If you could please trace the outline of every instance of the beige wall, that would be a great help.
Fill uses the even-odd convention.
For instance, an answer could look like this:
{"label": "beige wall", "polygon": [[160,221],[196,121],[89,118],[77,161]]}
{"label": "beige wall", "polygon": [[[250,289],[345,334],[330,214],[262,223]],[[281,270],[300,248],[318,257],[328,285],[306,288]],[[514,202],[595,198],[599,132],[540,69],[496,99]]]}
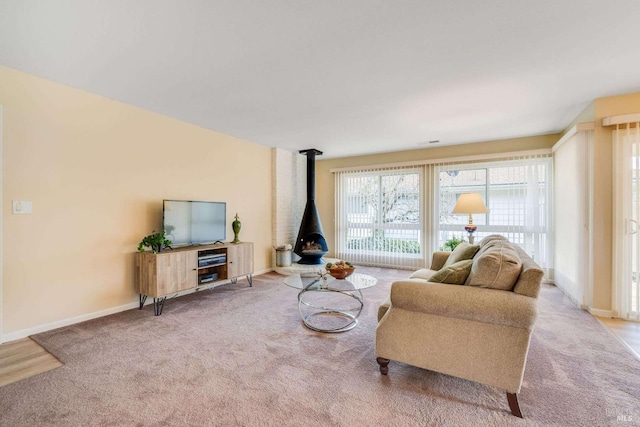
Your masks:
{"label": "beige wall", "polygon": [[[271,267],[271,154],[270,149],[9,69],[0,67],[0,105],[4,106],[3,193],[3,291],[2,301],[3,329],[6,334],[120,306],[136,301],[133,286],[133,255],[142,237],[162,226],[162,198],[220,201],[227,202],[228,237],[233,236],[230,225],[237,211],[242,222],[241,240],[255,242],[255,269],[259,271]],[[32,200],[33,215],[11,215],[11,200]]]}
{"label": "beige wall", "polygon": [[539,136],[492,141],[461,145],[455,145],[425,148],[423,149],[371,155],[322,160],[319,156],[316,166],[316,195],[318,208],[330,250],[329,256],[334,256],[335,242],[335,207],[334,178],[330,170],[334,168],[375,165],[426,160],[489,154],[494,154],[550,148],[560,137],[559,133]]}

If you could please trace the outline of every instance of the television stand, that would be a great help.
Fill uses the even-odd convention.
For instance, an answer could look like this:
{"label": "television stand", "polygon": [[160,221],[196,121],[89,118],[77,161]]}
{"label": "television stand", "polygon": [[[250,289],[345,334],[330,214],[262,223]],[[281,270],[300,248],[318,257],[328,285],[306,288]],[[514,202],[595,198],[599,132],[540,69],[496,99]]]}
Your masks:
{"label": "television stand", "polygon": [[222,242],[217,242],[213,244],[175,248],[171,251],[157,253],[147,252],[137,252],[135,264],[135,290],[139,294],[141,310],[148,296],[153,298],[155,316],[161,315],[167,295],[192,289],[198,290],[229,283],[235,284],[240,276],[246,276],[249,286],[252,287],[253,259],[253,243],[243,242],[235,244]]}

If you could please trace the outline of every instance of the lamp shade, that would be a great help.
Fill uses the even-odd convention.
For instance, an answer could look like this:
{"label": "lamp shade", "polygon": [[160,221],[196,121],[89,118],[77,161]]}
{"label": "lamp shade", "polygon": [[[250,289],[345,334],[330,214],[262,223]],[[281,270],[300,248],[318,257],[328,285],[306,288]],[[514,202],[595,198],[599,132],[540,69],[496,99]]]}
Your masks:
{"label": "lamp shade", "polygon": [[483,201],[480,194],[476,193],[464,193],[459,196],[457,201],[453,209],[452,214],[465,214],[484,213],[488,213],[488,210]]}

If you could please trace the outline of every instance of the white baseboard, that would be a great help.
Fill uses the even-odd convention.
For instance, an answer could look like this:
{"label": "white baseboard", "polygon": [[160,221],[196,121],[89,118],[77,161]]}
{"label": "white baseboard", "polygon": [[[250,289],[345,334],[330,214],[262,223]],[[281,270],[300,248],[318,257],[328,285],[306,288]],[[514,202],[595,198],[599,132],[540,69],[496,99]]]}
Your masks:
{"label": "white baseboard", "polygon": [[10,333],[3,334],[3,342],[8,342],[27,337],[31,335],[48,331],[62,327],[113,314],[135,308],[139,306],[139,302],[134,302],[127,304],[74,317],[25,329]]}
{"label": "white baseboard", "polygon": [[[79,323],[86,321],[132,309],[139,307],[139,302],[138,301],[114,307],[61,320],[5,334],[2,335],[2,343],[16,340],[28,337],[28,336]],[[201,287],[187,290],[178,293],[176,296],[181,296],[210,288]],[[252,273],[254,277],[274,270],[271,268]],[[230,280],[223,283],[216,284],[216,286],[221,286],[230,283]],[[153,300],[148,298],[144,305],[151,304]]]}
{"label": "white baseboard", "polygon": [[556,282],[554,284],[569,300],[575,306],[588,311],[588,307],[583,304],[572,294],[570,290],[565,287],[562,283]]}
{"label": "white baseboard", "polygon": [[596,309],[591,307],[588,307],[588,312],[593,315],[597,317],[609,318],[613,318],[615,316],[614,315],[613,311],[609,310]]}

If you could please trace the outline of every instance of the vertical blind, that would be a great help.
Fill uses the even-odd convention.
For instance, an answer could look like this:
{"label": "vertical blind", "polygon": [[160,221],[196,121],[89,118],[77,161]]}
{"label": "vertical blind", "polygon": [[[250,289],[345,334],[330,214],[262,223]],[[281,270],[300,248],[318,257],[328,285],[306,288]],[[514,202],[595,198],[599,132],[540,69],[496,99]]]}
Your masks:
{"label": "vertical blind", "polygon": [[551,235],[552,162],[551,155],[516,157],[496,161],[484,162],[452,163],[436,165],[437,207],[439,214],[438,233],[438,246],[443,247],[445,242],[452,238],[467,238],[467,233],[462,229],[468,221],[468,215],[453,215],[451,212],[459,194],[471,192],[480,194],[489,210],[488,214],[473,214],[473,222],[479,227],[475,235],[477,241],[490,234],[501,234],[520,246],[548,273],[552,266]]}
{"label": "vertical blind", "polygon": [[551,155],[545,154],[492,160],[422,164],[417,166],[335,171],[336,217],[336,255],[358,264],[405,268],[429,267],[433,251],[444,249],[445,242],[453,237],[467,239],[464,228],[469,216],[450,214],[460,193],[476,192],[481,194],[490,211],[486,214],[474,214],[474,223],[478,225],[477,241],[489,234],[498,233],[519,244],[545,269],[551,268],[552,256],[550,247],[552,170]]}
{"label": "vertical blind", "polygon": [[614,303],[619,312],[620,317],[635,320],[640,320],[640,282],[638,275],[640,268],[640,237],[638,227],[640,220],[640,122],[617,125],[613,134],[615,155],[614,232]]}
{"label": "vertical blind", "polygon": [[337,200],[336,251],[338,257],[358,264],[397,267],[416,268],[423,265],[423,256],[421,251],[423,239],[422,199],[423,173],[420,168],[384,168],[362,171],[337,172],[335,180]]}

